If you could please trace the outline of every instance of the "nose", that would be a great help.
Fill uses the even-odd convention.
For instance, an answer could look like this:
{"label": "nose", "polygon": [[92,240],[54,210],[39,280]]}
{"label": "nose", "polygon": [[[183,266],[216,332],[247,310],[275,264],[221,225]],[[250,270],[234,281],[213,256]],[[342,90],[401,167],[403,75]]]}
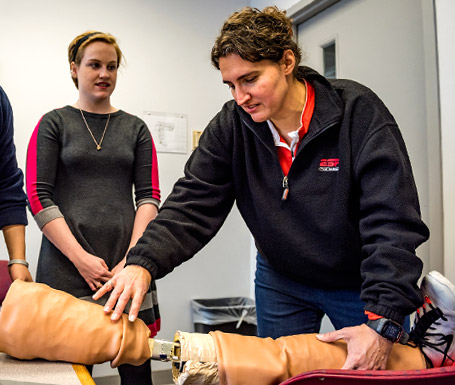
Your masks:
{"label": "nose", "polygon": [[233,92],[234,94],[233,96],[235,100],[238,105],[241,105],[245,103],[250,99],[250,95],[249,93],[242,90],[241,87],[237,87]]}
{"label": "nose", "polygon": [[101,65],[99,73],[99,77],[104,78],[109,77],[109,72],[107,68],[108,67],[102,66]]}

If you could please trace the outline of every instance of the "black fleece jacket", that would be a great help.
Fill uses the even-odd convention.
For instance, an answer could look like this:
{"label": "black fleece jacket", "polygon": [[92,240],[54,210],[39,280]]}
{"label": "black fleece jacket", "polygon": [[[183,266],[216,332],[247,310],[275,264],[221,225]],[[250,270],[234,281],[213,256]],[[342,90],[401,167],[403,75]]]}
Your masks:
{"label": "black fleece jacket", "polygon": [[287,199],[282,201],[284,178],[273,139],[266,122],[257,123],[233,101],[227,102],[206,128],[196,149],[185,166],[185,176],[179,180],[154,221],[150,223],[142,238],[128,255],[127,264],[136,264],[146,268],[154,278],[162,277],[190,258],[212,239],[223,223],[235,201],[243,218],[254,237],[259,251],[279,273],[313,286],[336,289],[361,288],[361,298],[366,304],[365,309],[400,322],[423,303],[417,284],[423,265],[414,250],[429,237],[429,231],[421,219],[417,193],[408,154],[397,124],[387,108],[371,90],[353,81],[326,79],[308,67],[300,67],[298,77],[306,79],[315,89],[315,109],[307,134],[303,139],[287,177],[289,192]]}

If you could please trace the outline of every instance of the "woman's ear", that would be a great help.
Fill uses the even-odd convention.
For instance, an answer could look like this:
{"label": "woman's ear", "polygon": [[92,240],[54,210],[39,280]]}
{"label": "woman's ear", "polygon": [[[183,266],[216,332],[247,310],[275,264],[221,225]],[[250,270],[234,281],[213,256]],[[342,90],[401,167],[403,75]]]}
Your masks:
{"label": "woman's ear", "polygon": [[296,63],[295,55],[294,54],[292,50],[288,49],[283,52],[283,53],[282,57],[280,61],[280,64],[282,64],[285,74],[286,75],[292,74],[294,70]]}
{"label": "woman's ear", "polygon": [[71,62],[70,67],[70,71],[72,78],[76,79],[77,77],[77,67],[75,63],[76,62]]}

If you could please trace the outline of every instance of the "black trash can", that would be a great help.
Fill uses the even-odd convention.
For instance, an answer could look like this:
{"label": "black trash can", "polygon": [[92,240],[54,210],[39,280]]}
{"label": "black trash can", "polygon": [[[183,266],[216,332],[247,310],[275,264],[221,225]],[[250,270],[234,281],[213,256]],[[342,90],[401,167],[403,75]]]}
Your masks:
{"label": "black trash can", "polygon": [[235,333],[244,335],[257,336],[257,324],[255,303],[252,299],[244,297],[228,297],[226,298],[200,299],[191,300],[191,306],[195,332],[204,333],[217,330],[228,333]]}

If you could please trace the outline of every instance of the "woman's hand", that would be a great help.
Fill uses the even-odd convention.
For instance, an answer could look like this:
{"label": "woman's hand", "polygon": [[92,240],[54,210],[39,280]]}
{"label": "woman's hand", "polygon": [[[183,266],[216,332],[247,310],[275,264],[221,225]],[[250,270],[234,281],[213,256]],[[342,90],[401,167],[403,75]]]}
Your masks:
{"label": "woman's hand", "polygon": [[146,269],[136,265],[128,265],[110,280],[100,289],[93,295],[92,299],[97,300],[110,291],[112,292],[104,308],[105,313],[113,312],[110,319],[117,321],[122,315],[126,305],[131,298],[132,302],[129,314],[129,321],[134,322],[138,314],[145,295],[150,287],[151,279],[151,275]]}
{"label": "woman's hand", "polygon": [[342,369],[361,370],[379,370],[386,369],[387,361],[393,345],[393,343],[387,340],[365,324],[353,327],[347,327],[333,332],[317,335],[318,340],[326,342],[333,342],[343,338],[347,345],[347,358]]}
{"label": "woman's hand", "polygon": [[89,253],[81,246],[73,235],[68,225],[63,217],[59,217],[54,219],[46,224],[42,229],[43,233],[74,265],[92,290],[95,291],[103,285],[103,283],[113,277],[113,273],[109,271],[108,267],[103,259]]}
{"label": "woman's hand", "polygon": [[80,274],[85,280],[93,292],[98,289],[106,282],[113,277],[113,273],[109,271],[108,267],[103,259],[89,253],[85,252],[77,258],[73,258],[73,262]]}
{"label": "woman's hand", "polygon": [[32,276],[31,276],[30,272],[26,266],[21,264],[13,264],[9,266],[9,273],[12,280],[13,281],[17,279],[19,279],[28,282],[33,282]]}

